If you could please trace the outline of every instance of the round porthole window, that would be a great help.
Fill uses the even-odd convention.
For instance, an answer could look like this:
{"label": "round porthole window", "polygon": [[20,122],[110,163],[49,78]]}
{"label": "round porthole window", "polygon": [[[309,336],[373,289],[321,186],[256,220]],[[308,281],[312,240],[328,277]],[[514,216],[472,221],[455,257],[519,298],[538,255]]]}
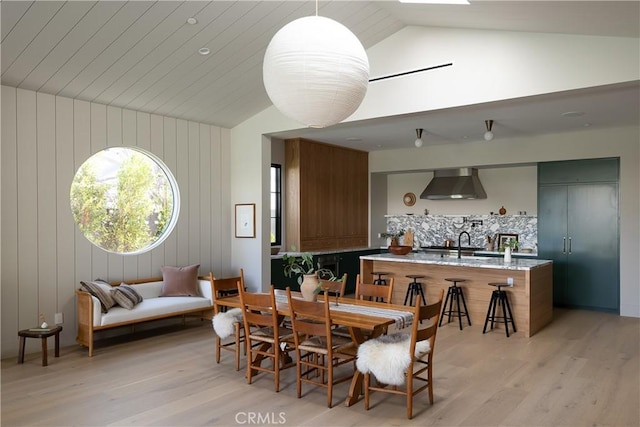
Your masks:
{"label": "round porthole window", "polygon": [[138,148],[112,147],[101,151],[93,155],[80,166],[71,185],[70,196],[71,209],[75,223],[86,238],[95,245],[108,252],[127,255],[138,254],[148,251],[159,245],[171,232],[177,221],[179,209],[179,192],[175,179],[167,167],[155,156]]}

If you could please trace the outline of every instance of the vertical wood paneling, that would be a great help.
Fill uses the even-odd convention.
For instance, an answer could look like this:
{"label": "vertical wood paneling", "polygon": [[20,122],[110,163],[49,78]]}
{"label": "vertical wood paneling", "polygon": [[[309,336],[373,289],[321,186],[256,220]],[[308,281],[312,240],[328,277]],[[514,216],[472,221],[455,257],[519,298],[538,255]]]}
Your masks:
{"label": "vertical wood paneling", "polygon": [[[229,129],[222,128],[218,128],[220,135],[220,155],[217,161],[221,174],[218,189],[220,193],[220,203],[218,207],[218,211],[220,224],[220,232],[217,237],[221,242],[221,250],[218,254],[220,264],[220,268],[228,268],[231,264],[231,251],[225,249],[231,247],[231,238],[235,235],[234,228],[234,219],[235,209],[231,201],[231,186],[226,184],[230,182],[231,170],[231,166],[228,160],[231,156],[231,150],[230,146],[231,134]],[[234,267],[228,274],[234,274],[241,266]]]}
{"label": "vertical wood paneling", "polygon": [[[106,106],[98,104],[90,103],[91,124],[90,122],[91,145],[91,155],[103,150],[107,147],[107,115]],[[101,278],[106,281],[109,273],[108,260],[108,252],[92,244],[91,246],[92,256],[92,278]],[[88,159],[81,159],[82,163]]]}
{"label": "vertical wood paneling", "polygon": [[[123,110],[122,119],[122,128],[123,130],[122,137],[124,147],[133,147],[137,146],[137,115],[135,111],[129,110]],[[127,255],[123,257],[123,277],[117,278],[115,280],[121,280],[133,277],[138,277],[138,267],[137,256]]]}
{"label": "vertical wood paneling", "polygon": [[210,162],[211,176],[210,180],[212,189],[210,202],[211,210],[211,245],[212,269],[214,273],[220,276],[227,275],[225,271],[221,271],[222,265],[221,255],[224,242],[222,241],[221,236],[223,231],[222,227],[221,210],[221,194],[219,190],[219,184],[222,180],[223,173],[220,160],[222,150],[220,136],[220,128],[216,127],[211,127],[210,142],[211,146],[209,164]]}
{"label": "vertical wood paneling", "polygon": [[16,88],[1,86],[1,153],[0,157],[1,163],[0,169],[1,175],[1,198],[2,214],[0,215],[2,231],[1,246],[1,301],[2,349],[14,348],[16,340],[16,332],[19,328],[18,319],[18,238],[17,173],[17,133]]}
{"label": "vertical wood paneling", "polygon": [[[163,122],[164,150],[164,159],[166,164],[177,181],[177,126],[176,119],[172,118],[164,117]],[[163,245],[165,249],[164,260],[163,265],[177,265],[178,242],[177,237],[177,223],[172,232],[165,241]],[[184,199],[184,193],[178,182],[178,191],[181,199]],[[180,218],[182,214],[181,209],[177,216]]]}
{"label": "vertical wood paneling", "polygon": [[[136,143],[138,147],[148,152],[150,151],[150,115],[147,113],[137,112],[136,119]],[[137,256],[138,268],[138,277],[151,277],[151,253],[148,251]]]}
{"label": "vertical wood paneling", "polygon": [[[150,115],[150,150],[153,154],[161,159],[164,159],[164,134],[163,120],[162,116],[156,115]],[[162,244],[151,251],[151,262],[150,266],[151,270],[151,277],[160,276],[160,269],[164,264],[165,245]]]}
{"label": "vertical wood paneling", "polygon": [[37,183],[37,239],[38,245],[37,264],[39,289],[38,290],[38,311],[45,315],[47,322],[53,324],[54,317],[57,307],[57,287],[54,279],[57,275],[56,248],[56,201],[57,197],[55,180],[51,179],[56,173],[55,152],[55,97],[47,94],[37,93],[37,162],[38,166]]}
{"label": "vertical wood paneling", "polygon": [[[200,154],[199,146],[200,142],[199,133],[199,124],[194,122],[189,122],[188,125],[188,183],[190,195],[200,195],[200,177],[199,158]],[[189,228],[188,232],[189,240],[189,251],[188,264],[200,263],[200,247],[199,242],[200,238],[199,221],[198,222],[199,212],[200,198],[191,196],[189,199]]]}
{"label": "vertical wood paneling", "polygon": [[[108,106],[107,109],[107,146],[112,147],[123,146],[122,125],[122,118],[123,110],[120,108]],[[108,253],[108,280],[120,280],[124,278],[124,257],[118,254]]]}
{"label": "vertical wood paneling", "polygon": [[[75,292],[81,280],[92,280],[99,276],[109,280],[132,279],[158,275],[161,265],[201,264],[201,274],[211,270],[230,275],[230,236],[232,231],[229,183],[230,131],[212,126],[58,97],[2,86],[2,154],[1,158],[2,190],[2,288],[2,358],[17,355],[16,330],[35,325],[39,311],[52,323],[54,313],[62,312],[64,316],[62,345],[73,344],[76,333]],[[70,208],[69,192],[74,175],[85,160],[103,147],[136,146],[149,150],[164,161],[178,182],[182,206],[176,228],[159,247],[144,255],[128,256],[109,254],[94,247],[82,234],[74,223]],[[27,351],[40,351],[39,342],[30,340]]]}
{"label": "vertical wood paneling", "polygon": [[[188,128],[188,123],[183,120],[176,120],[176,180],[181,190],[182,198],[181,209],[178,221],[176,225],[177,248],[189,248],[189,221],[190,215],[189,210],[190,204],[189,202],[191,195],[189,191],[189,183]],[[178,250],[177,254],[176,265],[187,265],[189,261],[189,250]]]}
{"label": "vertical wood paneling", "polygon": [[107,146],[109,147],[122,146],[122,109],[117,107],[107,106]]}
{"label": "vertical wood paneling", "polygon": [[[211,156],[211,127],[200,123],[199,128],[199,144],[200,148],[199,159],[200,179],[199,204],[200,210],[198,218],[212,218],[211,203],[211,169],[209,164]],[[211,258],[211,221],[199,221],[200,257],[199,257],[201,265],[200,271],[204,274],[208,273],[212,269]]]}
{"label": "vertical wood paneling", "polygon": [[18,231],[18,294],[19,328],[29,327],[38,321],[38,293],[37,256],[38,245],[37,238],[37,173],[38,169],[36,144],[37,140],[37,129],[35,125],[37,119],[36,106],[36,92],[17,89],[17,195],[18,217],[17,225]]}
{"label": "vertical wood paneling", "polygon": [[[91,154],[90,140],[91,136],[90,127],[90,103],[78,100],[74,100],[74,153],[73,157],[74,161],[74,175],[82,164]],[[77,281],[95,279],[91,268],[92,264],[91,257],[93,245],[87,240],[77,226],[74,227],[75,233],[75,254],[76,276]],[[70,196],[67,196],[68,201]]]}
{"label": "vertical wood paneling", "polygon": [[56,175],[52,177],[56,184],[57,201],[56,206],[56,233],[57,289],[57,299],[58,303],[57,312],[62,312],[64,317],[64,328],[62,334],[63,342],[73,342],[76,334],[75,325],[76,308],[74,291],[78,286],[79,279],[76,275],[74,248],[74,241],[76,227],[70,208],[70,187],[75,173],[74,162],[74,103],[70,98],[56,97],[56,123],[55,127],[56,143]]}

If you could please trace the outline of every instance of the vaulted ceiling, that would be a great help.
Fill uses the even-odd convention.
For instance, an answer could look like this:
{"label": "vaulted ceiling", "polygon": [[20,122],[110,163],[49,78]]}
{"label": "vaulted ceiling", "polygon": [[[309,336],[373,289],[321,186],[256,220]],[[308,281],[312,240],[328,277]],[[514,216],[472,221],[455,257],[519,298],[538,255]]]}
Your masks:
{"label": "vaulted ceiling", "polygon": [[[315,1],[35,1],[1,1],[1,30],[2,84],[41,92],[212,124],[231,128],[271,105],[262,82],[262,61],[266,47],[276,31],[292,20],[315,13]],[[497,2],[472,0],[469,6],[401,4],[395,1],[319,1],[319,14],[337,20],[354,32],[366,49],[408,25],[490,29],[632,37],[640,37],[640,1]],[[508,109],[513,123],[504,127],[515,132],[534,132],[541,127],[562,130],[563,122],[545,124],[535,121],[535,110],[549,108],[549,103],[563,102],[568,109],[576,101],[599,107],[590,113],[611,125],[634,123],[638,116],[638,84],[633,84],[524,101],[437,113],[433,134],[443,143],[458,141],[478,129],[465,128],[460,114],[466,114],[468,123],[480,123],[498,112],[490,109]],[[393,148],[389,136],[420,127],[418,117],[402,117],[361,124],[353,123],[321,130],[306,130],[297,134],[348,146],[353,138],[367,141],[352,146],[366,150]],[[210,55],[199,55],[198,49],[209,48]],[[191,16],[198,20],[192,25],[186,22]]]}

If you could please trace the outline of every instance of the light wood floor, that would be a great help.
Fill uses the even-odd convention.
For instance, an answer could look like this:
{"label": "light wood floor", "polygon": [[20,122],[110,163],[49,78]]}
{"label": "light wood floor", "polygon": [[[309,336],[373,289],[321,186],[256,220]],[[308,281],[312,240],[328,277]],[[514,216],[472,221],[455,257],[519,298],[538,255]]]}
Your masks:
{"label": "light wood floor", "polygon": [[40,354],[27,355],[24,365],[18,365],[15,358],[2,360],[1,379],[1,426],[223,426],[248,425],[249,411],[258,414],[273,425],[306,426],[418,425],[423,426],[640,426],[640,320],[601,313],[572,310],[556,310],[554,322],[529,340],[518,332],[507,339],[502,329],[483,335],[481,318],[461,332],[455,324],[444,325],[438,332],[434,368],[435,405],[428,405],[426,393],[419,394],[414,407],[414,419],[410,421],[405,418],[405,402],[401,396],[372,394],[373,407],[366,412],[362,401],[351,407],[345,407],[342,402],[349,384],[340,384],[334,392],[334,408],[327,409],[325,390],[306,386],[302,400],[296,398],[294,370],[285,371],[280,393],[273,392],[273,377],[262,375],[251,386],[245,383],[243,370],[236,372],[233,368],[232,353],[225,352],[219,366],[214,361],[214,334],[208,323],[171,330],[140,339],[98,347],[93,358],[88,358],[86,349],[74,346],[61,349],[61,358],[54,359],[51,354],[49,367],[40,367]]}

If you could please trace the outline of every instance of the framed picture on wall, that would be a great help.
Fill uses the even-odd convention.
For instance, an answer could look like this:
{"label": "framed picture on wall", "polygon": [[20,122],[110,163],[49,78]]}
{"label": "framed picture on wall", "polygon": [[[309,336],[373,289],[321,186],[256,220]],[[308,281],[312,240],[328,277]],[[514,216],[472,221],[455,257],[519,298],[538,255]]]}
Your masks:
{"label": "framed picture on wall", "polygon": [[498,249],[502,248],[510,242],[511,240],[515,240],[516,244],[516,249],[517,247],[518,239],[519,235],[517,234],[498,234],[498,245],[499,243]]}
{"label": "framed picture on wall", "polygon": [[255,203],[249,204],[235,204],[235,238],[255,238]]}

